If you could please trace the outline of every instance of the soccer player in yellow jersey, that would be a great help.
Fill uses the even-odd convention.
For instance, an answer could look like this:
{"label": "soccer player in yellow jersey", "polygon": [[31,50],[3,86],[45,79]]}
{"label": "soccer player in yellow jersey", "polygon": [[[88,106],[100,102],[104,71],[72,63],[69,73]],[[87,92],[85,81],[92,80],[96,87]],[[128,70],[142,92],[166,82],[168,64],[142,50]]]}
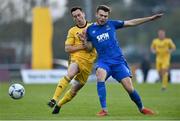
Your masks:
{"label": "soccer player in yellow jersey", "polygon": [[162,30],[162,29],[158,31],[158,38],[154,39],[151,45],[151,49],[152,53],[155,53],[156,55],[156,68],[159,74],[161,79],[162,79],[162,90],[165,90],[167,88],[168,80],[168,71],[170,64],[171,52],[175,50],[176,48],[175,44],[173,42],[170,38],[166,38],[166,34],[164,30]]}
{"label": "soccer player in yellow jersey", "polygon": [[[84,12],[83,12],[82,8],[78,7],[74,7],[71,9],[71,13],[72,17],[76,24],[76,26],[72,27],[68,32],[67,39],[65,42],[65,51],[69,53],[70,55],[70,61],[67,72],[67,76],[66,74],[62,79],[61,78],[58,84],[53,97],[48,103],[49,107],[55,107],[52,113],[53,114],[58,114],[62,105],[70,101],[85,84],[87,81],[88,77],[90,74],[93,67],[94,60],[96,59],[96,52],[94,48],[91,52],[90,50],[90,52],[85,49],[85,47],[82,42],[78,36],[78,34],[83,32],[90,24],[86,21]],[[76,82],[77,83],[73,83],[70,89],[67,91],[59,102],[57,102],[64,89],[68,86],[69,82],[74,78]]]}

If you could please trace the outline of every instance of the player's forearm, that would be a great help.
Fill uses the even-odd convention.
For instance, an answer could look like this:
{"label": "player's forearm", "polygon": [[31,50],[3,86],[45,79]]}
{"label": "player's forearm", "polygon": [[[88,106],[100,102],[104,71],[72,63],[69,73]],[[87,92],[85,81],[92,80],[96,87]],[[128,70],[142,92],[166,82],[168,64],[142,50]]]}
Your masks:
{"label": "player's forearm", "polygon": [[129,20],[127,22],[129,26],[134,26],[142,24],[146,22],[151,21],[152,18],[150,17],[144,17],[146,18],[141,18]]}
{"label": "player's forearm", "polygon": [[87,51],[92,51],[93,47],[91,43],[92,42],[88,42],[84,43],[84,45]]}
{"label": "player's forearm", "polygon": [[151,48],[151,52],[154,53],[156,53],[156,50],[153,48]]}
{"label": "player's forearm", "polygon": [[127,27],[139,25],[150,21],[155,20],[161,17],[162,16],[164,15],[162,14],[158,14],[151,16],[147,17],[134,19],[125,21],[124,26]]}
{"label": "player's forearm", "polygon": [[171,50],[170,48],[170,52],[172,52],[176,50],[176,48],[172,48]]}
{"label": "player's forearm", "polygon": [[76,51],[85,49],[86,48],[82,45],[77,45],[75,46],[71,45],[67,45],[69,46],[65,46],[65,52],[71,53],[76,52]]}

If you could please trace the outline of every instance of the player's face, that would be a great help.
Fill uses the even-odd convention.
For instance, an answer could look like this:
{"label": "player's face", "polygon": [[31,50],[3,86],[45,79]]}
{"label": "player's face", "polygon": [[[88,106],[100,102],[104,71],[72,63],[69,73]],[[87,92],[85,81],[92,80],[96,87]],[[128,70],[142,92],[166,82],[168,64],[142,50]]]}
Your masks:
{"label": "player's face", "polygon": [[99,10],[96,14],[97,22],[100,26],[101,25],[105,24],[109,16],[109,13],[102,10]]}
{"label": "player's face", "polygon": [[74,21],[75,21],[78,26],[84,26],[85,22],[86,23],[84,11],[83,13],[81,10],[77,9],[77,10],[72,12],[72,16]]}
{"label": "player's face", "polygon": [[159,39],[163,40],[164,39],[166,35],[165,36],[165,31],[161,30],[160,31],[159,29],[158,34]]}

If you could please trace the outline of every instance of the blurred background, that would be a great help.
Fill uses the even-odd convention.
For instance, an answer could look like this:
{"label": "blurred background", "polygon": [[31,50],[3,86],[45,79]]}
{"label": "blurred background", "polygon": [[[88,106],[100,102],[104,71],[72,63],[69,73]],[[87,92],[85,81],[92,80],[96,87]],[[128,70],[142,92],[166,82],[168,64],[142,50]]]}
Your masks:
{"label": "blurred background", "polygon": [[[180,25],[180,0],[0,0],[0,80],[3,81],[11,79],[21,79],[20,70],[23,69],[31,69],[32,57],[32,38],[33,10],[36,7],[45,7],[49,8],[51,14],[52,20],[53,31],[52,38],[52,54],[53,60],[57,59],[61,59],[68,60],[68,54],[64,50],[64,44],[68,30],[68,29],[74,25],[69,11],[71,7],[76,6],[80,6],[85,10],[87,21],[95,21],[95,16],[94,16],[97,5],[104,4],[110,6],[112,10],[110,17],[114,19],[126,20],[140,17],[149,16],[163,11],[165,14],[162,18],[156,21],[135,27],[131,28],[122,29],[118,31],[118,37],[125,56],[128,62],[134,70],[134,68],[138,68],[141,61],[144,56],[148,56],[152,66],[150,67],[154,68],[154,63],[155,57],[150,51],[150,45],[153,39],[157,37],[157,30],[161,28],[165,29],[168,37],[172,38],[177,47],[176,51],[172,55],[172,68],[180,68],[180,27],[177,26]],[[53,68],[61,68],[61,66],[56,63],[53,63]]]}

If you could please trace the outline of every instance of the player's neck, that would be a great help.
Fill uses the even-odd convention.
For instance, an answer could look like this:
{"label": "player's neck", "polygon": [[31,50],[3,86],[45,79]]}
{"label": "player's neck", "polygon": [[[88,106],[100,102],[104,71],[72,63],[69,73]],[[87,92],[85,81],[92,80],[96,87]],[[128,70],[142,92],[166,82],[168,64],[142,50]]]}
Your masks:
{"label": "player's neck", "polygon": [[164,40],[166,38],[159,38],[159,40]]}
{"label": "player's neck", "polygon": [[75,25],[79,28],[83,28],[87,26],[87,21],[85,21],[81,24],[80,24]]}
{"label": "player's neck", "polygon": [[96,20],[95,24],[101,26],[105,25],[106,23],[107,22],[103,23],[103,24],[97,21]]}

